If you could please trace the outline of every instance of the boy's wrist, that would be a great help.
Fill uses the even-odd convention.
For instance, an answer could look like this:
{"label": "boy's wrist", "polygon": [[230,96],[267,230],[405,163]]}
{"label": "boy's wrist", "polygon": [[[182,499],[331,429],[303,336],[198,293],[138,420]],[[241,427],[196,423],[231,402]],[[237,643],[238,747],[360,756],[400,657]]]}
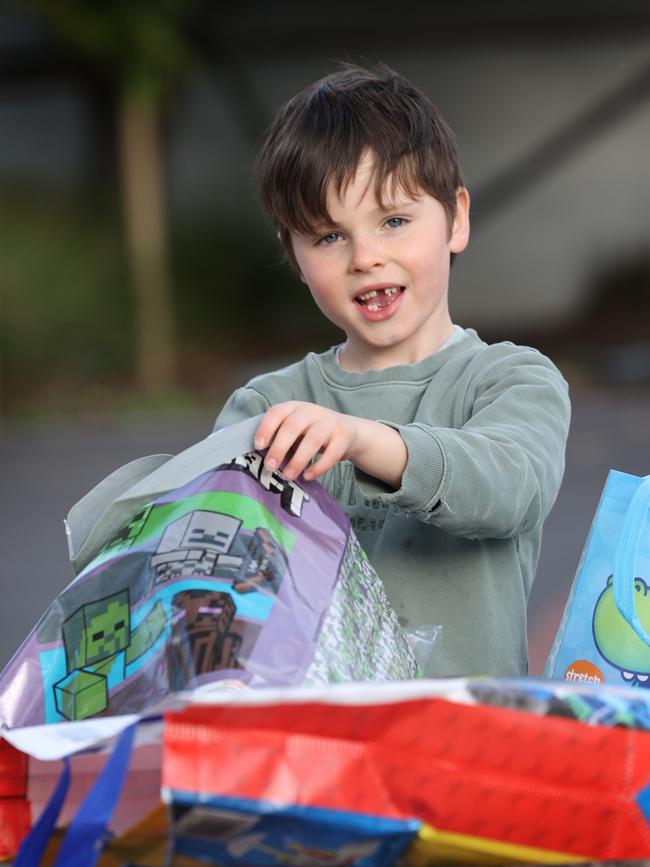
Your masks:
{"label": "boy's wrist", "polygon": [[400,488],[402,476],[407,464],[408,454],[405,443],[397,430],[381,422],[356,418],[355,423],[356,431],[355,444],[349,459],[355,466],[366,474],[381,480],[395,489]]}

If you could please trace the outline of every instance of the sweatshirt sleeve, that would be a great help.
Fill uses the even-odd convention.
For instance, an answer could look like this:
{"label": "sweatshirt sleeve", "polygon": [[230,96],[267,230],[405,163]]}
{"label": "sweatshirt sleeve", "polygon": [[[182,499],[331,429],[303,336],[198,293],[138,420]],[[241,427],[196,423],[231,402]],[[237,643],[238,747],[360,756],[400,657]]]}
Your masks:
{"label": "sweatshirt sleeve", "polygon": [[213,430],[216,431],[244,420],[263,413],[271,406],[270,401],[255,389],[249,386],[245,386],[235,390],[228,399],[217,416]]}
{"label": "sweatshirt sleeve", "polygon": [[543,522],[556,498],[564,471],[564,455],[570,415],[567,385],[558,370],[548,359],[536,351],[513,347],[513,353],[488,362],[480,374],[480,383],[467,392],[466,422],[458,429],[441,427],[427,423],[427,413],[435,417],[435,407],[421,407],[416,422],[404,425],[384,422],[399,431],[407,447],[408,458],[400,489],[388,493],[381,482],[356,471],[357,480],[364,494],[380,498],[384,503],[453,534],[473,539],[510,537],[536,528]]}

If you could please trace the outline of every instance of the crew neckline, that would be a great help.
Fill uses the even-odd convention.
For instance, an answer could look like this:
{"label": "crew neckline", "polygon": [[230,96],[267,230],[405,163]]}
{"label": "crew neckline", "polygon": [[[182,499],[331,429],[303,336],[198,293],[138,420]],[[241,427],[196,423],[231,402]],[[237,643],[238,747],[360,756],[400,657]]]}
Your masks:
{"label": "crew neckline", "polygon": [[338,363],[337,356],[343,344],[335,345],[322,354],[309,353],[321,369],[323,376],[333,384],[350,387],[362,384],[375,383],[379,384],[393,381],[402,382],[415,382],[428,379],[448,360],[450,354],[459,348],[464,349],[477,342],[482,342],[474,330],[454,325],[454,332],[435,352],[416,363],[396,365],[379,370],[374,369],[362,372],[347,371]]}
{"label": "crew neckline", "polygon": [[[467,330],[456,324],[452,324],[452,333],[438,348],[433,354],[435,354],[443,350],[463,337]],[[340,354],[344,344],[339,344],[333,347],[333,351],[335,360],[342,370],[345,370],[340,363]],[[399,367],[404,365],[395,365]]]}

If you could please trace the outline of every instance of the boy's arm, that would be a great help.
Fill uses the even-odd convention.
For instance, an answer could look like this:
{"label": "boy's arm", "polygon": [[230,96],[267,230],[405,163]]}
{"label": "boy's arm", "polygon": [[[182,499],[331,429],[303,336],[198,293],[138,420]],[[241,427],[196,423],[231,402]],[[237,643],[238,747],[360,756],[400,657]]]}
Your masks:
{"label": "boy's arm", "polygon": [[[363,472],[382,481],[391,489],[399,487],[407,456],[406,447],[400,433],[385,424],[342,414],[310,402],[298,401],[284,401],[271,407],[269,400],[253,388],[244,386],[233,393],[220,412],[214,426],[214,431],[260,414],[266,413],[255,442],[257,448],[264,448],[274,440],[264,462],[270,469],[279,466],[301,436],[301,444],[287,463],[285,471],[289,478],[297,477],[322,446],[329,445],[330,449],[305,474],[306,479],[319,478],[339,460],[350,460]],[[279,427],[283,427],[278,437],[273,438]],[[303,436],[308,429],[311,434]]]}
{"label": "boy's arm", "polygon": [[[292,401],[274,405],[265,415],[256,435],[256,448],[268,448],[265,463],[270,467],[278,466],[287,458],[284,473],[293,478],[306,467],[305,478],[317,478],[339,460],[351,460],[361,493],[456,535],[472,538],[506,538],[535,528],[543,522],[557,495],[564,470],[564,454],[570,411],[566,383],[552,363],[535,350],[512,347],[511,352],[487,356],[478,381],[465,397],[467,422],[460,428],[442,427],[435,423],[436,407],[420,404],[417,422],[400,426],[390,421],[367,421],[308,403]],[[320,457],[308,468],[308,461],[320,452]]]}
{"label": "boy's arm", "polygon": [[266,412],[270,406],[270,402],[258,391],[250,387],[241,387],[233,392],[220,411],[214,424],[213,431],[219,430],[247,419]]}
{"label": "boy's arm", "polygon": [[306,480],[319,478],[341,460],[349,460],[359,470],[381,481],[390,491],[399,488],[408,456],[406,445],[399,432],[387,424],[338,412],[311,402],[299,401],[287,401],[276,404],[267,411],[255,434],[255,446],[259,449],[269,448],[263,462],[270,469],[275,469],[286,461],[283,471],[287,478],[296,478],[302,473]]}
{"label": "boy's arm", "polygon": [[[407,446],[408,458],[399,490],[390,493],[378,482],[357,470],[357,480],[364,494],[453,534],[475,539],[488,538],[507,538],[533,529],[542,523],[556,498],[564,471],[564,455],[570,416],[570,407],[566,383],[552,363],[534,350],[513,347],[511,353],[486,364],[479,387],[473,396],[470,416],[461,429],[441,427],[425,420],[402,426],[395,425]],[[435,407],[431,406],[428,413],[435,419]]]}
{"label": "boy's arm", "polygon": [[[362,493],[455,535],[471,538],[505,538],[530,530],[542,523],[556,498],[564,471],[564,455],[570,412],[566,383],[554,365],[537,351],[513,346],[509,352],[487,356],[475,393],[464,398],[470,402],[467,421],[460,429],[443,427],[436,423],[436,405],[420,406],[418,422],[399,426],[391,421],[366,421],[312,404],[292,402],[273,404],[253,388],[243,388],[235,392],[219,415],[215,429],[260,413],[266,413],[259,448],[268,446],[291,405],[310,408],[312,422],[328,421],[330,439],[334,436],[334,448],[325,456],[321,447],[303,443],[301,421],[275,452],[270,448],[265,458],[279,465],[297,441],[302,452],[293,454],[293,468],[304,466],[320,451],[327,464],[315,462],[306,472],[317,478],[339,460],[351,460]],[[349,421],[355,423],[357,442],[349,429]],[[343,434],[337,431],[345,421]],[[387,394],[387,412],[391,405]]]}

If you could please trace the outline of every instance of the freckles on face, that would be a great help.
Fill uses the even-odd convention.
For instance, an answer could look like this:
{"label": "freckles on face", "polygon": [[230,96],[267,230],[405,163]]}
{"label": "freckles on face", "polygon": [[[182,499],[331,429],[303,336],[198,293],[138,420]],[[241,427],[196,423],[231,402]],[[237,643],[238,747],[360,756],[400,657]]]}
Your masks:
{"label": "freckles on face", "polygon": [[357,307],[369,307],[386,299],[365,298],[368,291],[384,291],[394,286],[400,291],[423,284],[437,284],[446,278],[449,262],[449,230],[446,212],[440,203],[430,195],[424,194],[414,199],[402,193],[394,202],[380,203],[368,178],[357,176],[340,194],[329,191],[328,200],[331,222],[316,226],[310,236],[292,232],[292,247],[302,281],[308,286],[317,305],[329,316],[336,315],[329,302],[337,296],[337,308],[345,297]]}
{"label": "freckles on face", "polygon": [[457,221],[450,227],[447,211],[436,198],[425,192],[413,195],[387,185],[386,196],[379,200],[376,194],[372,164],[361,162],[355,176],[339,191],[328,187],[327,204],[330,220],[314,227],[311,235],[291,232],[292,248],[302,279],[323,314],[347,334],[346,357],[354,360],[357,369],[369,369],[391,363],[412,363],[434,351],[449,334],[451,327],[447,296],[451,252],[459,252],[465,242],[457,231]]}

